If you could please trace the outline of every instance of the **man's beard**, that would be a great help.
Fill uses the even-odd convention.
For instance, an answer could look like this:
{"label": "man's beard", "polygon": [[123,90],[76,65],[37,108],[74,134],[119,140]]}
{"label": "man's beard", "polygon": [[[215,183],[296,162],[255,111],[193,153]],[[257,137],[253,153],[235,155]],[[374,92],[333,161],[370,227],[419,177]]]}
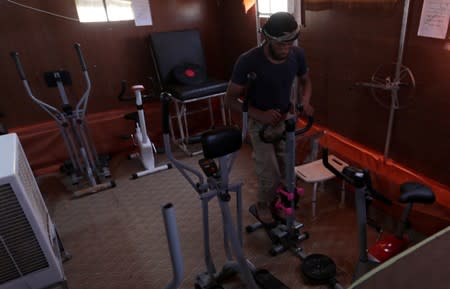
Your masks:
{"label": "man's beard", "polygon": [[272,59],[279,61],[285,60],[286,59],[288,55],[287,55],[284,57],[282,57],[276,54],[273,48],[272,43],[269,43],[268,47],[269,51],[269,53]]}

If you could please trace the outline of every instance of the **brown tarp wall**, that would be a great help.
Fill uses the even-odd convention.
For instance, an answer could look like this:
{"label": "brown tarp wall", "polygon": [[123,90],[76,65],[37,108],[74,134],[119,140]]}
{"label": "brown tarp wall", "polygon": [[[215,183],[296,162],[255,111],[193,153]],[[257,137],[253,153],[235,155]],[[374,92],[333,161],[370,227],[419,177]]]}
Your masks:
{"label": "brown tarp wall", "polygon": [[[102,23],[81,23],[60,18],[19,7],[7,1],[0,1],[0,33],[2,37],[0,48],[0,76],[2,87],[0,98],[0,110],[5,116],[1,121],[12,131],[18,132],[35,171],[61,161],[64,157],[62,142],[57,136],[56,126],[50,122],[48,117],[26,94],[9,53],[13,51],[19,52],[27,76],[35,95],[52,104],[59,105],[56,89],[47,88],[41,78],[44,71],[65,69],[71,72],[73,85],[67,89],[68,95],[75,99],[81,97],[85,87],[73,45],[76,41],[81,44],[93,85],[88,112],[88,121],[100,152],[112,153],[131,148],[130,142],[122,141],[119,136],[133,131],[132,124],[122,119],[124,112],[133,110],[131,105],[125,105],[117,100],[121,80],[126,79],[131,84],[142,84],[151,90],[151,83],[147,78],[155,76],[148,45],[148,35],[153,32],[196,28],[200,30],[209,74],[217,78],[228,78],[238,55],[256,44],[255,8],[245,13],[242,1],[213,1],[207,0],[177,1],[155,0],[150,2],[154,26],[136,27],[133,21]],[[368,81],[379,65],[396,62],[404,2],[400,0],[349,0],[329,1],[305,0],[306,26],[301,30],[300,43],[305,49],[314,88],[312,103],[315,108],[316,123],[378,154],[383,151],[389,112],[375,101],[368,89],[353,86],[356,82]],[[412,70],[416,80],[416,89],[407,107],[396,112],[389,157],[407,171],[413,171],[444,188],[450,185],[450,129],[450,80],[450,48],[449,33],[444,40],[416,36],[418,28],[423,1],[411,1],[403,64]],[[71,17],[77,17],[74,1],[22,0],[22,4]],[[160,117],[160,104],[156,99],[146,106],[150,135],[155,143],[161,143]],[[438,190],[440,204],[448,209],[449,190]],[[397,191],[398,181],[390,185],[389,176],[378,185]],[[193,128],[203,126],[201,114],[192,123]]]}

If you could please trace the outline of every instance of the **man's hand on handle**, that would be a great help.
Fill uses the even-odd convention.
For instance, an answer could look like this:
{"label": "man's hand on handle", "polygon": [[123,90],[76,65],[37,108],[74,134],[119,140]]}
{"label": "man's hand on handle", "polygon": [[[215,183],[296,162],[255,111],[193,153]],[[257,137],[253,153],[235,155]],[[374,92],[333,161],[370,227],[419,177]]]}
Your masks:
{"label": "man's hand on handle", "polygon": [[304,103],[302,104],[303,108],[303,112],[308,116],[312,116],[314,113],[314,109],[310,103],[308,102],[309,103]]}
{"label": "man's hand on handle", "polygon": [[277,125],[286,118],[286,114],[280,113],[280,111],[278,110],[273,109],[265,111],[258,110],[258,111],[255,118],[259,121],[264,124],[269,124],[267,125],[275,126]]}

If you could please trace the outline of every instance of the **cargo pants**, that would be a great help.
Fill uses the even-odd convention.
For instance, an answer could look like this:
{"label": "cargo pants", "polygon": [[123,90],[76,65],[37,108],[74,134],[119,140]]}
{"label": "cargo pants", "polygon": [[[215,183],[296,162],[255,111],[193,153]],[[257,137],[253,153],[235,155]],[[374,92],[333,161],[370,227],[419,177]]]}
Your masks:
{"label": "cargo pants", "polygon": [[[285,181],[285,159],[286,155],[285,150],[285,143],[284,138],[274,143],[265,143],[260,139],[259,132],[263,127],[263,124],[251,118],[249,118],[248,131],[251,141],[253,149],[254,168],[258,184],[258,189],[257,196],[258,202],[271,202],[276,196],[276,190],[280,185],[284,185]],[[275,127],[268,127],[267,132],[269,136],[276,138],[282,134],[285,126],[284,121],[282,121]]]}

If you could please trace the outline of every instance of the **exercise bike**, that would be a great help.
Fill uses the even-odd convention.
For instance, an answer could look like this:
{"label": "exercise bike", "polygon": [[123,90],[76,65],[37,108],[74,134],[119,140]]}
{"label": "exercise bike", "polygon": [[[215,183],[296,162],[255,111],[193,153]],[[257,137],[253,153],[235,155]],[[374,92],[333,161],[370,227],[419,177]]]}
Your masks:
{"label": "exercise bike", "polygon": [[[135,85],[130,89],[134,92],[137,112],[127,114],[124,118],[129,120],[133,120],[135,124],[135,133],[131,135],[135,144],[139,148],[139,152],[130,154],[129,159],[139,158],[145,170],[133,173],[131,178],[136,179],[143,176],[166,170],[171,168],[171,163],[155,166],[155,155],[157,152],[155,145],[151,141],[147,133],[146,122],[143,105],[143,101],[150,96],[141,94],[144,89],[144,85]],[[127,82],[122,80],[121,87],[122,85],[121,91],[118,97],[120,101],[126,101],[134,99],[132,98],[125,98],[124,95],[127,89]]]}
{"label": "exercise bike", "polygon": [[[229,183],[229,176],[236,153],[242,146],[242,131],[234,127],[218,128],[203,134],[200,139],[204,158],[198,160],[201,171],[174,158],[171,148],[169,129],[169,110],[170,94],[163,92],[161,96],[163,121],[163,135],[165,152],[168,158],[190,184],[198,194],[202,204],[204,255],[207,270],[196,277],[195,289],[221,289],[223,281],[238,273],[244,284],[250,289],[256,289],[258,285],[263,289],[287,289],[289,288],[268,271],[264,269],[256,269],[252,263],[246,259],[243,251],[242,228],[242,206],[241,193],[242,183]],[[214,199],[218,199],[223,225],[224,247],[226,261],[221,270],[217,271],[210,252],[208,210],[209,202]],[[231,193],[235,193],[236,199],[236,227],[234,224],[229,204]]]}
{"label": "exercise bike", "polygon": [[409,239],[404,235],[408,222],[408,218],[414,203],[431,204],[435,201],[435,196],[432,190],[428,187],[422,184],[415,182],[406,182],[401,184],[399,202],[406,205],[402,213],[399,225],[395,234],[385,234],[374,243],[369,249],[367,245],[367,210],[366,206],[367,202],[367,198],[378,200],[388,205],[391,201],[372,187],[370,172],[357,167],[347,166],[341,172],[331,165],[328,161],[328,149],[324,148],[322,152],[322,159],[324,166],[332,172],[338,177],[344,180],[355,188],[355,200],[357,215],[357,220],[359,244],[359,258],[353,278],[355,280],[381,263],[387,260],[401,252],[407,248],[409,244]]}
{"label": "exercise bike", "polygon": [[[274,137],[266,133],[268,126],[265,126],[260,130],[259,135],[262,141],[268,143],[272,143],[280,141],[284,138],[286,145],[286,187],[281,187],[277,189],[277,199],[274,205],[277,209],[283,212],[284,217],[272,212],[273,222],[266,222],[261,219],[255,205],[250,206],[249,211],[259,222],[246,227],[246,231],[250,233],[260,228],[263,228],[272,242],[272,246],[268,253],[274,256],[286,251],[290,250],[302,260],[301,270],[304,277],[307,282],[315,285],[325,284],[332,288],[343,288],[336,280],[336,266],[333,260],[328,256],[321,254],[306,254],[302,247],[297,246],[299,243],[309,238],[309,233],[301,231],[304,225],[295,220],[295,209],[300,197],[303,193],[303,188],[296,188],[295,163],[296,136],[304,133],[312,127],[313,121],[313,117],[308,117],[306,126],[296,130],[296,118],[295,116],[285,120],[285,130],[283,134]],[[295,110],[300,111],[303,110],[299,105]]]}

